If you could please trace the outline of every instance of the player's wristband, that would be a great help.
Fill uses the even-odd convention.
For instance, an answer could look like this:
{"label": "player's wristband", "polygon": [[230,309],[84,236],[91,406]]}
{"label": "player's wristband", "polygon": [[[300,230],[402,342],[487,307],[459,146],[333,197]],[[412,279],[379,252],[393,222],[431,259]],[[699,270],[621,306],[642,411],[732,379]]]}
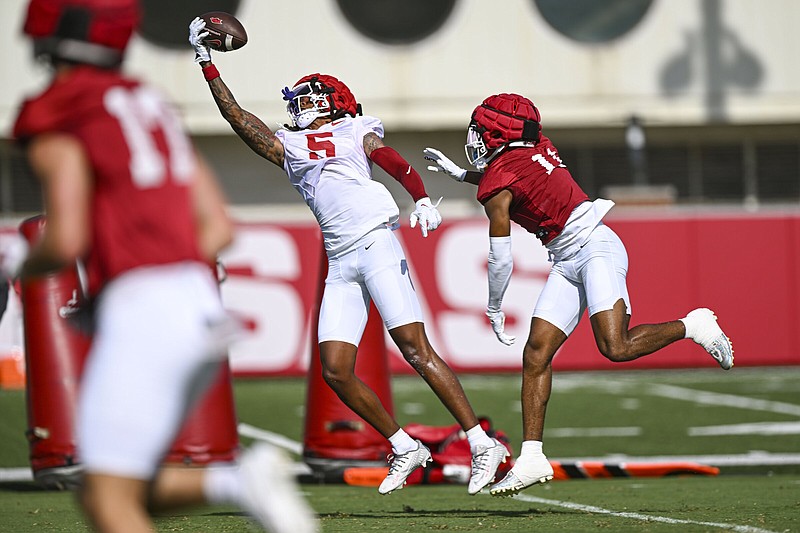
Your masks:
{"label": "player's wristband", "polygon": [[202,68],[202,71],[206,81],[209,82],[216,78],[220,77],[220,73],[214,64],[212,63]]}

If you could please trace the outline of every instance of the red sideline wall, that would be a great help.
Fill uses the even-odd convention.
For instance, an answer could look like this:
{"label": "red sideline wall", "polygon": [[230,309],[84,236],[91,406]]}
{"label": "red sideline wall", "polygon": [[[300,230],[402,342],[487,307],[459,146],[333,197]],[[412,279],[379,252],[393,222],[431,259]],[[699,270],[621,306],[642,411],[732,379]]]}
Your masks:
{"label": "red sideline wall", "polygon": [[[640,215],[615,208],[605,222],[621,236],[628,250],[630,264],[628,280],[632,303],[631,325],[674,320],[695,307],[711,307],[734,344],[737,366],[800,365],[800,211],[754,214],[732,212],[683,214],[656,210]],[[397,233],[405,248],[411,272],[426,318],[426,329],[434,347],[457,372],[517,371],[533,307],[549,270],[546,252],[536,239],[516,226],[512,230],[515,271],[503,305],[507,318],[507,330],[519,340],[509,348],[497,341],[484,315],[487,293],[486,277],[487,223],[483,217],[460,219],[447,218],[443,226],[423,240],[418,229],[402,228]],[[229,275],[221,287],[226,306],[246,320],[252,334],[231,349],[231,364],[234,375],[302,375],[308,366],[313,336],[310,328],[317,310],[317,284],[323,254],[319,230],[313,223],[280,224],[264,223],[240,223],[235,245],[222,256]],[[617,365],[607,362],[595,347],[587,316],[557,355],[553,367],[563,370],[712,367],[716,365],[698,345],[686,340],[637,361]],[[411,372],[386,335],[392,371]],[[6,337],[14,319],[13,306],[0,325],[0,337]]]}
{"label": "red sideline wall", "polygon": [[[633,310],[631,324],[670,321],[701,305],[712,308],[735,345],[737,366],[800,364],[800,214],[794,212],[766,214],[720,213],[632,215],[621,210],[610,213],[607,223],[620,234],[628,249],[630,261],[629,282]],[[426,318],[426,329],[435,348],[458,372],[514,371],[520,368],[521,344],[527,335],[530,313],[549,270],[546,253],[537,240],[519,228],[513,229],[515,272],[503,306],[508,316],[507,329],[518,337],[517,345],[504,347],[495,338],[483,314],[487,295],[486,278],[487,225],[482,217],[449,220],[426,239],[406,226],[399,230]],[[232,307],[244,304],[252,315],[256,337],[234,349],[234,368],[240,374],[295,374],[307,366],[312,313],[316,313],[312,282],[318,274],[321,249],[318,230],[314,225],[280,226],[258,224],[241,227],[254,235],[245,239],[246,244],[225,257],[231,267],[241,261],[259,264],[255,278],[232,279],[223,286],[223,294],[243,293],[245,297],[227,300]],[[555,359],[555,368],[563,370],[646,368],[714,367],[715,363],[692,341],[681,341],[660,352],[631,363],[615,365],[605,360],[596,349],[586,316]],[[387,336],[387,345],[393,372],[411,372]],[[240,283],[253,284],[248,290],[232,290]],[[254,298],[254,291],[263,292],[263,298]],[[253,239],[265,240],[257,248]]]}
{"label": "red sideline wall", "polygon": [[[631,325],[664,321],[683,316],[687,310],[697,307],[709,307],[715,311],[722,326],[734,344],[736,366],[744,366],[800,364],[800,216],[703,216],[651,220],[611,218],[608,223],[626,243],[630,261],[628,278],[633,310]],[[594,348],[591,330],[586,320],[565,346],[555,364],[564,369],[613,368],[620,366],[605,361]],[[636,368],[714,366],[693,343],[683,340],[659,352],[622,366]]]}
{"label": "red sideline wall", "polygon": [[[780,215],[676,215],[644,218],[628,215],[608,216],[607,224],[618,233],[626,245],[630,261],[628,279],[633,311],[631,325],[662,322],[679,318],[695,307],[711,307],[734,344],[737,366],[780,365],[800,364],[800,217],[793,213]],[[518,228],[513,227],[515,272],[503,306],[509,316],[507,326],[518,338],[517,344],[507,349],[496,341],[475,301],[485,305],[486,287],[485,274],[486,222],[466,220],[448,224],[426,240],[416,239],[409,227],[402,230],[407,252],[412,259],[418,291],[424,295],[428,305],[428,330],[438,351],[460,372],[517,369],[532,309],[549,265],[537,241]],[[564,370],[701,367],[717,365],[692,341],[681,341],[657,353],[624,365],[609,363],[597,351],[588,319],[585,314],[578,328],[556,356],[554,368]],[[481,229],[474,239],[479,252],[450,257],[454,248],[448,244],[448,233],[473,224]],[[461,277],[461,288],[448,288],[454,278]],[[480,272],[480,276],[465,276],[459,269]],[[403,362],[393,367],[399,371],[408,370]],[[477,355],[470,353],[470,346],[479,346]],[[473,322],[466,318],[470,313],[476,315]],[[460,322],[460,329],[447,323]],[[480,269],[473,263],[480,260]]]}

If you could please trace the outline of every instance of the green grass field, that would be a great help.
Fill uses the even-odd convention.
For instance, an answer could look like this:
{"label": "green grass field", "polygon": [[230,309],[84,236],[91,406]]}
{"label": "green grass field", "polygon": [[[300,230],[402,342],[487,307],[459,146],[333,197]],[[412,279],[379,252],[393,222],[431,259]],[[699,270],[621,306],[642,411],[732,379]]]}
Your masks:
{"label": "green grass field", "polygon": [[[462,485],[409,486],[388,496],[380,496],[375,489],[334,484],[302,485],[326,532],[399,531],[592,531],[596,530],[656,532],[735,531],[746,533],[800,531],[800,368],[762,369],[735,369],[727,373],[717,370],[556,373],[553,397],[549,407],[544,449],[553,461],[595,457],[614,463],[629,458],[700,458],[722,470],[719,476],[569,480],[529,489],[513,499],[500,499],[481,494],[470,498]],[[0,532],[88,531],[69,492],[43,491],[31,482],[0,482]],[[237,380],[234,387],[239,421],[301,441],[304,416],[305,382],[297,379]],[[496,427],[505,431],[518,452],[520,437],[519,375],[463,376],[462,382],[478,414],[490,416]],[[392,383],[395,412],[400,423],[451,424],[452,420],[419,378],[398,376]],[[24,392],[0,391],[0,469],[27,466]],[[158,518],[158,531],[252,531],[247,518],[232,508],[212,508]]]}

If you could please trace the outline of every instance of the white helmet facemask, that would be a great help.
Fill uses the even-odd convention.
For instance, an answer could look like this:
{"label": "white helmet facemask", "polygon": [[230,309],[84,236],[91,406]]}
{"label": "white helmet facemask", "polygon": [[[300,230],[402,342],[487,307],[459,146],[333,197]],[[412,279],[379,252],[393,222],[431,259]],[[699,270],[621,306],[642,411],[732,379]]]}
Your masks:
{"label": "white helmet facemask", "polygon": [[287,111],[294,125],[301,129],[307,128],[317,117],[329,115],[331,110],[328,95],[314,92],[312,85],[308,82],[304,82],[294,87],[290,90],[284,89],[284,99],[288,100],[287,107]]}
{"label": "white helmet facemask", "polygon": [[480,171],[484,170],[488,164],[488,160],[486,158],[488,151],[483,140],[476,130],[474,125],[472,125],[468,128],[467,137],[467,141],[465,145],[465,150],[466,156],[469,162]]}
{"label": "white helmet facemask", "polygon": [[465,145],[465,150],[468,161],[479,171],[483,172],[492,160],[501,154],[505,150],[508,145],[503,145],[489,152],[481,136],[476,129],[476,125],[470,125],[467,135],[467,142]]}

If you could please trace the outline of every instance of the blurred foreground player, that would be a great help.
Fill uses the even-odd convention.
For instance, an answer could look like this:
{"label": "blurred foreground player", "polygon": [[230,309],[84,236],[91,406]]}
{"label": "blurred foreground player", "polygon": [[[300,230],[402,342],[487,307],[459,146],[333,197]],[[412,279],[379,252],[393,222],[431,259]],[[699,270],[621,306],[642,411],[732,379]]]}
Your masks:
{"label": "blurred foreground player", "polygon": [[587,307],[598,350],[612,362],[630,361],[649,354],[683,338],[690,338],[699,344],[726,370],[733,366],[733,348],[709,309],[695,309],[682,319],[660,324],[641,324],[629,329],[631,307],[626,283],[628,256],[622,241],[602,220],[614,203],[604,199],[590,201],[563,164],[554,145],[541,132],[539,111],[529,99],[515,94],[499,94],[488,97],[474,110],[468,129],[466,149],[468,160],[478,171],[466,171],[433,147],[424,149],[425,158],[435,163],[429,170],[446,173],[457,180],[478,185],[477,198],[483,205],[489,221],[490,246],[488,264],[489,297],[486,314],[499,341],[510,346],[516,339],[504,332],[505,315],[500,307],[512,273],[511,220],[537,236],[548,250],[552,268],[534,309],[528,338],[523,351],[522,405],[523,415],[523,440],[520,456],[504,479],[490,488],[492,495],[513,494],[531,485],[552,480],[553,470],[542,450],[544,420],[552,382],[551,362],[557,350],[574,330]]}
{"label": "blurred foreground player", "polygon": [[354,374],[357,350],[368,319],[370,299],[374,301],[390,335],[408,363],[424,379],[467,434],[472,454],[472,469],[468,492],[473,495],[492,482],[499,466],[509,454],[503,444],[485,434],[455,374],[437,354],[426,336],[421,309],[411,280],[403,249],[392,231],[398,227],[399,208],[386,188],[371,177],[372,162],[378,165],[403,185],[417,204],[411,216],[411,228],[419,221],[423,236],[437,228],[442,218],[429,200],[419,175],[395,150],[383,143],[383,125],[377,118],[360,115],[360,107],[346,85],[332,76],[313,73],[282,91],[293,124],[274,132],[257,117],[240,107],[221,78],[203,40],[206,35],[205,22],[198,18],[191,23],[189,38],[221,114],[253,151],[284,170],[315,216],[322,231],[328,262],[328,272],[319,316],[318,339],[323,378],[346,405],[390,441],[393,453],[388,475],[378,489],[383,495],[402,488],[411,472],[431,459],[430,451],[420,441],[412,439],[386,411],[376,394]]}
{"label": "blurred foreground player", "polygon": [[13,133],[26,146],[30,163],[42,185],[47,220],[41,240],[32,248],[22,268],[22,277],[46,274],[80,259],[85,262],[95,312],[96,328],[81,384],[77,410],[77,445],[84,472],[79,500],[93,527],[102,532],[152,532],[149,511],[190,504],[223,503],[238,504],[268,530],[291,533],[315,531],[315,519],[296,490],[286,460],[272,447],[254,447],[243,454],[239,468],[158,468],[195,399],[199,397],[216,374],[226,350],[223,332],[231,324],[223,309],[211,266],[218,252],[232,240],[232,225],[226,214],[223,197],[208,166],[197,155],[176,114],[154,88],[119,73],[124,51],[140,15],[135,0],[32,0],[23,31],[33,39],[36,56],[50,60],[53,81],[40,95],[24,102]]}

